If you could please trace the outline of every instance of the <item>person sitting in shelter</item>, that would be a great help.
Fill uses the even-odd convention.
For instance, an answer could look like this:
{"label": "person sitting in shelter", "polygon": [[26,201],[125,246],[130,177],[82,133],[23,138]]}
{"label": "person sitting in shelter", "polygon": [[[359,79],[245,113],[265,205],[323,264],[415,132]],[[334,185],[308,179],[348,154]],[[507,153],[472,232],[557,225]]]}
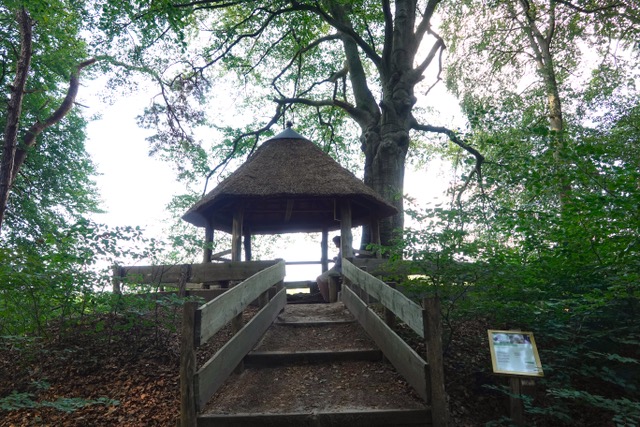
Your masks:
{"label": "person sitting in shelter", "polygon": [[340,236],[336,236],[332,239],[336,247],[340,249],[336,258],[334,266],[317,277],[316,281],[320,292],[325,302],[329,302],[329,283],[330,277],[337,277],[341,276],[342,272],[342,259],[341,244],[341,240]]}

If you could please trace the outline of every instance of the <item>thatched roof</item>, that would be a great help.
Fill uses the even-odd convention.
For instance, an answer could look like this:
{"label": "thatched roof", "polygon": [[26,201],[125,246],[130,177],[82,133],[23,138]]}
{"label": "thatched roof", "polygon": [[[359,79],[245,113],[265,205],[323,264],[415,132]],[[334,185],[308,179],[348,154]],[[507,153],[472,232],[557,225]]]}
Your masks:
{"label": "thatched roof", "polygon": [[383,218],[395,214],[397,210],[350,172],[341,166],[314,144],[290,128],[275,137],[263,143],[245,163],[189,209],[183,219],[197,226],[205,226],[209,219],[214,228],[230,232],[234,213],[239,206],[244,205],[244,228],[253,234],[272,234],[290,232],[315,232],[324,229],[335,230],[340,228],[339,201],[346,199],[351,201],[354,226],[366,223],[375,218]]}

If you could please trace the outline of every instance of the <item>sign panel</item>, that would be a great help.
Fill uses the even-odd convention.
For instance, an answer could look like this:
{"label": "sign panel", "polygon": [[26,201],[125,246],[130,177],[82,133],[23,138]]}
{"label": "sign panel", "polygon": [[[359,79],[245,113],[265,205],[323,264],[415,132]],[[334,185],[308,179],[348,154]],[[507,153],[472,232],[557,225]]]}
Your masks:
{"label": "sign panel", "polygon": [[496,330],[488,330],[490,348],[493,370],[494,373],[516,375],[542,377],[544,375],[533,335],[532,332]]}

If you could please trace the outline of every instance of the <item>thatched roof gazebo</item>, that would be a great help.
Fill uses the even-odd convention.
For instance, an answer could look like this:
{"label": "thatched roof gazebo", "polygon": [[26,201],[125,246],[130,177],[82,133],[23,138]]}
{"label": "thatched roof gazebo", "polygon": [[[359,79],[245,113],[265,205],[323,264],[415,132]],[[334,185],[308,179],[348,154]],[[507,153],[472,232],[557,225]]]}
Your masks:
{"label": "thatched roof gazebo", "polygon": [[[343,255],[353,256],[351,227],[366,224],[372,225],[372,241],[377,241],[378,220],[396,213],[396,208],[385,201],[375,192],[310,141],[288,127],[283,132],[263,143],[247,161],[187,211],[183,216],[184,220],[197,226],[205,227],[208,242],[213,239],[213,230],[220,230],[232,234],[232,259],[239,262],[241,253],[241,237],[245,236],[245,259],[251,259],[250,236],[256,234],[278,234],[296,232],[323,232],[323,269],[326,269],[327,232],[341,229]],[[205,253],[205,262],[210,261]]]}

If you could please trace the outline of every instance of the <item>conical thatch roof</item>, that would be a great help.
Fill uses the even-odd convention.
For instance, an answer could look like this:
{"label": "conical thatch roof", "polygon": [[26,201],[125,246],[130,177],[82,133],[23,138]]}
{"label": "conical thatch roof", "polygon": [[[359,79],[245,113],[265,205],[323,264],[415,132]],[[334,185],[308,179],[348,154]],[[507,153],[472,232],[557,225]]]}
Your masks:
{"label": "conical thatch roof", "polygon": [[288,232],[315,232],[324,229],[334,230],[340,228],[339,201],[346,199],[351,201],[353,226],[368,223],[371,219],[389,217],[397,212],[396,208],[386,202],[376,193],[311,142],[288,128],[277,136],[263,143],[245,163],[189,209],[183,219],[197,226],[205,226],[210,219],[213,228],[230,232],[234,213],[240,206],[244,206],[244,228],[252,234],[272,234]]}

